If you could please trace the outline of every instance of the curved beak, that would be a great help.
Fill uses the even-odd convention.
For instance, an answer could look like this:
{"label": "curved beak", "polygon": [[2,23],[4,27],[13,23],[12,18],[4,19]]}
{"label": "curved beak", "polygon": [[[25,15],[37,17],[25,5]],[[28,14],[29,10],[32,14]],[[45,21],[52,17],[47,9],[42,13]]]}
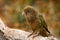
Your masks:
{"label": "curved beak", "polygon": [[24,15],[24,12],[22,12],[22,15]]}

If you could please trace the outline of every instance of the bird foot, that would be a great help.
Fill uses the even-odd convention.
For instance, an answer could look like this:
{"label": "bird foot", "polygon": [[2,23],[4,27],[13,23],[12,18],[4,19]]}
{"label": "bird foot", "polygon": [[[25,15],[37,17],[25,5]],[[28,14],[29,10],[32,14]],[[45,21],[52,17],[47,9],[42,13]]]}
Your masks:
{"label": "bird foot", "polygon": [[34,34],[32,33],[29,35],[27,36],[29,37]]}
{"label": "bird foot", "polygon": [[34,35],[33,38],[37,37],[38,36],[40,35]]}

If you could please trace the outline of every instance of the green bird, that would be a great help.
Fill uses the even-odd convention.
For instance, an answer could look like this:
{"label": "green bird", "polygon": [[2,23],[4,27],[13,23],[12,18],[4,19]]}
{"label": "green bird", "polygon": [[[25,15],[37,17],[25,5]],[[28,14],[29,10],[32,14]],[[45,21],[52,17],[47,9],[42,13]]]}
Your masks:
{"label": "green bird", "polygon": [[47,27],[47,25],[42,15],[40,14],[39,13],[35,8],[31,6],[26,6],[28,7],[25,7],[22,14],[24,15],[27,22],[29,26],[31,26],[33,32],[27,37],[30,37],[32,35],[36,35],[33,37],[41,35],[42,36],[47,37],[50,33]]}

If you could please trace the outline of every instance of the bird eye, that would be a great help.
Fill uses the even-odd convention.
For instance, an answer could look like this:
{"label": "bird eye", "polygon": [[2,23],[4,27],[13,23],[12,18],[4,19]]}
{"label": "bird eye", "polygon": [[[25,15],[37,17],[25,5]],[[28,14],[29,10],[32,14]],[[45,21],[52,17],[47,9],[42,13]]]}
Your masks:
{"label": "bird eye", "polygon": [[26,13],[26,15],[32,12],[29,10],[27,10]]}
{"label": "bird eye", "polygon": [[24,11],[26,15],[31,13],[33,11],[29,8],[27,9],[24,10]]}
{"label": "bird eye", "polygon": [[30,10],[27,10],[27,13],[30,13]]}

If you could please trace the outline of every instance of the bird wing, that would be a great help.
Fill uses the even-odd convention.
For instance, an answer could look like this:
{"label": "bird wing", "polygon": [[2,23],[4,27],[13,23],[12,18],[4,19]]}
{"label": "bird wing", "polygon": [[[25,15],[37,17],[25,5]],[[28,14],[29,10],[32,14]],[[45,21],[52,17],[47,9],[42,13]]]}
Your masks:
{"label": "bird wing", "polygon": [[42,15],[39,15],[39,19],[43,28],[49,33],[50,33],[47,27],[47,25]]}

